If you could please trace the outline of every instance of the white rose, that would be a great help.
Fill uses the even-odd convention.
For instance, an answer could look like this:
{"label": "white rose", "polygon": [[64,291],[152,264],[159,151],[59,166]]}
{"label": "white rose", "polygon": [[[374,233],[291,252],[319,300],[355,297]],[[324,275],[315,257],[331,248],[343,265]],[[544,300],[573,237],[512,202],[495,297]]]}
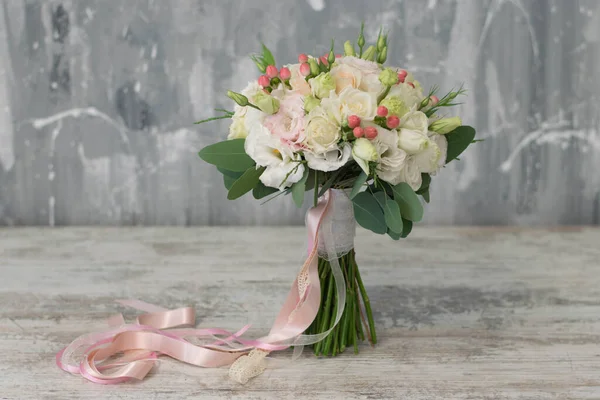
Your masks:
{"label": "white rose", "polygon": [[338,64],[336,63],[331,70],[330,73],[334,80],[336,85],[336,93],[340,93],[344,89],[347,87],[356,88],[360,87],[362,76],[361,72],[357,69],[346,64]]}
{"label": "white rose", "polygon": [[[314,108],[307,116],[306,122],[305,133],[306,138],[305,143],[311,152],[318,154],[325,153],[336,148],[338,142],[341,138],[341,129],[338,121],[326,112],[322,105]],[[325,98],[322,103],[326,100]]]}
{"label": "white rose", "polygon": [[352,56],[346,56],[336,59],[335,64],[338,65],[346,65],[351,67],[359,71],[362,75],[369,74],[379,74],[381,70],[380,66],[376,63],[372,61],[362,59]]}
{"label": "white rose", "polygon": [[419,111],[410,111],[402,118],[398,136],[398,147],[409,154],[416,154],[425,150],[429,142],[428,135],[427,137],[428,121],[427,116],[423,113]]}
{"label": "white rose", "polygon": [[421,171],[419,169],[416,163],[414,156],[408,156],[406,159],[406,163],[404,168],[402,169],[402,173],[401,182],[406,182],[415,192],[421,187],[422,181]]}
{"label": "white rose", "polygon": [[377,161],[379,157],[377,150],[370,140],[363,138],[359,138],[354,141],[352,150],[352,154],[353,158],[365,173],[369,175],[369,167],[368,163],[373,161]]}
{"label": "white rose", "polygon": [[256,125],[249,133],[245,141],[245,152],[256,162],[257,166],[267,167],[259,179],[264,185],[282,190],[287,187],[298,181],[302,178],[304,171],[304,167],[300,162],[300,156],[282,143],[278,138],[270,134],[269,130],[265,127],[261,125]]}
{"label": "white rose", "polygon": [[337,148],[321,154],[315,154],[309,151],[304,151],[304,156],[307,162],[308,166],[312,169],[327,172],[337,170],[347,163],[352,153],[352,149],[350,145],[346,143],[341,148]]}
{"label": "white rose", "polygon": [[245,116],[239,117],[234,117],[232,118],[232,122],[229,128],[229,134],[227,138],[230,140],[235,139],[242,139],[247,137],[248,133],[245,123]]}
{"label": "white rose", "polygon": [[339,99],[341,103],[343,112],[345,117],[352,115],[356,115],[365,121],[373,120],[376,114],[377,104],[376,94],[361,91],[353,88],[347,87],[339,94]]}

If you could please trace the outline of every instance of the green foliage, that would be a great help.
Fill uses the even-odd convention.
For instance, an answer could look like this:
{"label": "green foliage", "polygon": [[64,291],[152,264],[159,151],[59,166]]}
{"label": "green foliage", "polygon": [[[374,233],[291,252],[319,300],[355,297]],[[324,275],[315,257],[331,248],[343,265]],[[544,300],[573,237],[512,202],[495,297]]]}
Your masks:
{"label": "green foliage", "polygon": [[252,193],[254,198],[258,200],[268,196],[274,193],[280,191],[276,188],[268,187],[263,184],[263,183],[259,181],[257,185],[253,188]]}
{"label": "green foliage", "polygon": [[291,190],[293,199],[298,208],[302,207],[305,195],[306,188],[306,184],[309,174],[309,169],[305,167],[304,173],[301,179],[297,182],[292,185]]}
{"label": "green foliage", "polygon": [[403,224],[399,206],[397,202],[387,196],[386,192],[380,191],[373,194],[374,197],[377,201],[382,209],[383,209],[385,222],[387,226],[387,230],[392,232],[401,233],[403,229]]}
{"label": "green foliage", "polygon": [[362,187],[366,182],[368,179],[368,175],[363,171],[361,171],[360,175],[356,178],[355,182],[354,182],[352,190],[349,196],[351,200],[352,199],[359,193]]}
{"label": "green foliage", "polygon": [[247,170],[251,167],[255,165],[254,161],[247,155],[244,149],[244,139],[236,139],[219,142],[204,148],[198,153],[201,159],[202,159],[206,162],[227,170],[237,172],[242,172]]}
{"label": "green foliage", "polygon": [[448,146],[446,164],[455,159],[471,144],[474,139],[476,132],[474,128],[470,126],[460,126],[453,131],[445,135],[448,142]]}
{"label": "green foliage", "polygon": [[265,167],[261,167],[257,170],[254,166],[247,169],[242,176],[235,181],[229,190],[227,197],[230,201],[238,198],[242,196],[256,187],[259,182],[260,175],[265,171]]}
{"label": "green foliage", "polygon": [[262,49],[263,51],[262,58],[266,63],[267,67],[269,65],[276,65],[275,59],[272,53],[266,46],[263,42],[262,44]]}
{"label": "green foliage", "polygon": [[417,195],[407,183],[403,182],[397,185],[392,187],[393,197],[400,207],[401,215],[405,218],[411,221],[418,222],[422,219],[424,211],[421,203]]}
{"label": "green foliage", "polygon": [[225,188],[229,191],[237,179],[237,178],[232,177],[227,175],[223,175],[223,179]]}
{"label": "green foliage", "polygon": [[378,202],[370,192],[361,192],[352,199],[354,208],[355,217],[358,224],[367,229],[379,234],[385,234],[387,231],[387,227],[383,211]]}
{"label": "green foliage", "polygon": [[403,218],[403,230],[401,236],[403,238],[405,238],[411,233],[413,225],[413,222],[409,220]]}

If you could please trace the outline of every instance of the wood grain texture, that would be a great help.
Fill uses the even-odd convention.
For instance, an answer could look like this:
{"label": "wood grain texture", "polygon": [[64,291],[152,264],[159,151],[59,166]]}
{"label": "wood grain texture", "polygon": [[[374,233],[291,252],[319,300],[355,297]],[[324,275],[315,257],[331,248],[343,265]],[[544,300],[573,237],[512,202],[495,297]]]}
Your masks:
{"label": "wood grain texture", "polygon": [[320,54],[328,50],[331,37],[339,43],[356,37],[359,21],[365,20],[368,39],[373,41],[381,24],[390,30],[389,63],[412,70],[426,89],[437,83],[444,91],[463,83],[468,91],[465,105],[456,110],[467,124],[475,126],[484,142],[471,147],[460,162],[450,164],[434,181],[426,222],[433,224],[519,225],[598,224],[600,220],[600,143],[598,102],[600,63],[600,2],[593,0],[368,0],[245,1],[233,0],[0,0],[0,225],[281,225],[302,224],[304,214],[287,199],[278,199],[265,208],[249,198],[228,204],[219,173],[196,158],[198,149],[227,136],[227,122],[195,126],[191,122],[213,115],[213,108],[234,106],[225,95],[227,89],[239,90],[258,75],[248,55],[258,50],[263,40],[281,62],[294,61],[300,52]]}
{"label": "wood grain texture", "polygon": [[[420,228],[408,239],[397,243],[359,230],[356,242],[360,266],[375,312],[381,343],[374,348],[362,345],[360,355],[345,354],[335,359],[317,359],[307,352],[297,362],[269,370],[243,387],[227,379],[227,369],[200,369],[165,358],[150,378],[141,383],[105,387],[62,372],[54,364],[54,353],[80,334],[105,327],[105,318],[122,310],[129,319],[136,314],[114,304],[114,299],[134,297],[172,308],[189,305],[196,307],[199,326],[235,329],[252,322],[251,336],[267,331],[302,261],[303,228],[120,228],[81,228],[35,229],[0,229],[0,399],[238,399],[544,399],[600,399],[600,263],[600,230],[588,228],[554,230],[479,228]],[[277,354],[276,360],[288,361],[291,353]]]}

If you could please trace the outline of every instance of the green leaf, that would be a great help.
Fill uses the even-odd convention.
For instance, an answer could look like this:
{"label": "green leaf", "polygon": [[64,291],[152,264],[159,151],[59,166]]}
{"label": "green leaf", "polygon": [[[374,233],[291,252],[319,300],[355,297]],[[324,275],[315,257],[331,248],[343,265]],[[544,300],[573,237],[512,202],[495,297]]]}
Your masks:
{"label": "green leaf", "polygon": [[238,198],[242,196],[254,188],[259,182],[260,175],[265,171],[265,166],[258,169],[254,167],[249,167],[246,171],[242,176],[235,181],[229,190],[227,197],[230,201]]}
{"label": "green leaf", "polygon": [[428,189],[427,191],[426,191],[422,193],[421,194],[421,195],[426,203],[429,203],[430,201],[430,193]]}
{"label": "green leaf", "polygon": [[220,142],[203,148],[198,154],[206,162],[230,171],[239,172],[244,172],[255,165],[254,161],[247,155],[244,149],[244,143],[245,139],[234,139]]}
{"label": "green leaf", "polygon": [[393,232],[392,230],[388,229],[387,232],[388,236],[389,236],[394,240],[398,240],[402,237],[400,233]]}
{"label": "green leaf", "polygon": [[356,220],[361,226],[378,234],[384,234],[387,232],[387,228],[383,211],[376,199],[368,192],[362,192],[355,196],[353,200],[354,212]]}
{"label": "green leaf", "polygon": [[225,175],[223,175],[224,184],[225,188],[229,191],[237,179],[237,178],[232,177]]}
{"label": "green leaf", "polygon": [[469,126],[460,126],[453,131],[445,135],[448,142],[448,144],[446,164],[455,159],[471,144],[474,139],[476,133],[475,129]]}
{"label": "green leaf", "polygon": [[411,233],[413,224],[412,221],[402,218],[403,222],[403,230],[401,236],[403,238],[405,238]]}
{"label": "green leaf", "polygon": [[277,188],[269,187],[265,186],[262,182],[259,181],[257,185],[253,188],[252,193],[254,198],[257,199],[261,199],[279,191]]}
{"label": "green leaf", "polygon": [[422,178],[422,183],[420,187],[416,192],[417,194],[421,194],[429,189],[429,188],[431,181],[431,177],[430,175],[426,173],[423,173],[421,174]]}
{"label": "green leaf", "polygon": [[298,208],[302,207],[305,195],[306,183],[309,173],[309,169],[305,168],[302,178],[297,182],[293,184],[291,189],[292,193],[292,197]]}
{"label": "green leaf", "polygon": [[276,65],[275,59],[271,51],[266,47],[264,43],[262,45],[263,52],[262,57],[265,62],[267,66],[270,65]]}
{"label": "green leaf", "polygon": [[424,212],[423,207],[418,197],[410,186],[406,182],[402,182],[397,185],[392,187],[394,199],[399,205],[402,217],[415,222],[421,221]]}
{"label": "green leaf", "polygon": [[322,186],[320,191],[319,192],[319,197],[323,195],[334,183],[343,170],[343,168],[341,168],[333,172],[333,173],[330,177]]}
{"label": "green leaf", "polygon": [[378,192],[373,195],[379,204],[382,208],[384,212],[384,216],[385,222],[389,230],[394,232],[401,233],[403,228],[403,224],[398,203],[392,199],[388,197],[385,192]]}
{"label": "green leaf", "polygon": [[312,190],[314,188],[315,180],[315,171],[311,169],[307,168],[309,171],[308,179],[307,179],[305,187],[305,190],[308,191]]}
{"label": "green leaf", "polygon": [[243,175],[243,172],[226,170],[226,169],[219,167],[217,167],[217,170],[224,175],[229,177],[237,179]]}
{"label": "green leaf", "polygon": [[349,196],[351,200],[352,199],[359,193],[362,187],[366,182],[368,178],[368,175],[363,171],[362,171],[355,181],[351,192]]}

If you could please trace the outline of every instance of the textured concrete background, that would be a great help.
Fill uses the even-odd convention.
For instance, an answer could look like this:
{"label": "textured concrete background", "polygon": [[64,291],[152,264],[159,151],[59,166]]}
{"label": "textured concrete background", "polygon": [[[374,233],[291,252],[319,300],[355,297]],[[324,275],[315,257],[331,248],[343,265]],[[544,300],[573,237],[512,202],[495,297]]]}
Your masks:
{"label": "textured concrete background", "polygon": [[459,162],[453,163],[434,180],[431,204],[427,206],[427,222],[439,224],[598,224],[600,217],[600,146],[598,97],[600,64],[600,2],[593,0],[325,0],[270,1],[209,0],[0,0],[0,223],[5,225],[156,224],[198,225],[217,224],[302,224],[303,210],[296,210],[290,198],[283,198],[262,206],[251,198],[227,202],[219,173],[196,158],[198,148],[226,137],[226,122],[196,127],[191,122],[211,115],[214,107],[233,108],[223,92],[242,87],[257,74],[247,54],[258,50],[261,39],[272,49],[280,62],[294,61],[299,52],[323,53],[332,37],[341,41],[355,38],[360,20],[365,20],[370,40],[382,24],[392,31],[389,61],[412,70],[426,87],[436,83],[446,90],[463,82],[470,94],[460,112],[466,123],[474,125],[485,142],[475,145]]}

